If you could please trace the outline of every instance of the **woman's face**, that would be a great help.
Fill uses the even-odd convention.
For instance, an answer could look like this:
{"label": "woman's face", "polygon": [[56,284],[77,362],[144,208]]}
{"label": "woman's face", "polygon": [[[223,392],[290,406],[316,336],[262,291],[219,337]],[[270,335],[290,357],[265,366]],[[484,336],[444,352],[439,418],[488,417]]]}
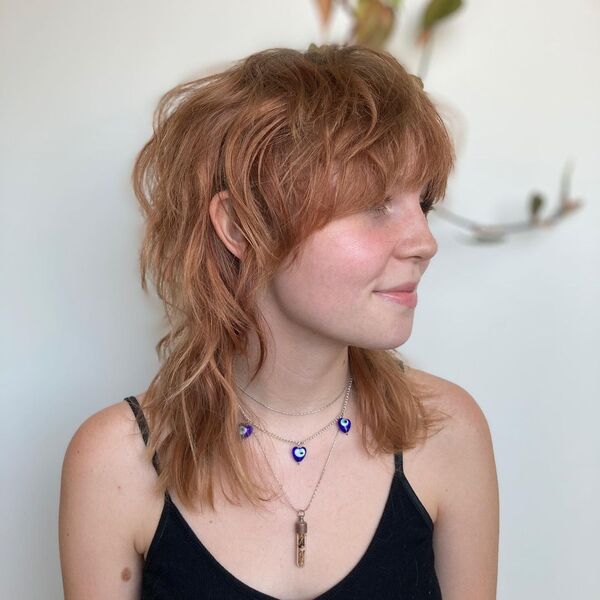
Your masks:
{"label": "woman's face", "polygon": [[308,238],[296,263],[280,270],[270,282],[261,307],[271,326],[278,330],[278,335],[288,333],[296,339],[298,335],[324,337],[341,344],[373,349],[390,349],[402,345],[410,336],[415,308],[394,302],[376,292],[411,282],[418,282],[437,251],[437,244],[420,205],[420,190],[413,192],[399,192],[392,195],[382,214],[369,210],[334,220]]}

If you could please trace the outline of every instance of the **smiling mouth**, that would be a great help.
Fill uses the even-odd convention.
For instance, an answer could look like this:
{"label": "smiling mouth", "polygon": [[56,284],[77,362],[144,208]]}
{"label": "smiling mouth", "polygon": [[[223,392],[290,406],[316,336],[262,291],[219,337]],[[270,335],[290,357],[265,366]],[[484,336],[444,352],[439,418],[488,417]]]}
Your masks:
{"label": "smiling mouth", "polygon": [[388,301],[407,306],[413,309],[417,304],[418,300],[418,296],[416,291],[408,292],[378,292],[374,292],[379,295],[384,299]]}

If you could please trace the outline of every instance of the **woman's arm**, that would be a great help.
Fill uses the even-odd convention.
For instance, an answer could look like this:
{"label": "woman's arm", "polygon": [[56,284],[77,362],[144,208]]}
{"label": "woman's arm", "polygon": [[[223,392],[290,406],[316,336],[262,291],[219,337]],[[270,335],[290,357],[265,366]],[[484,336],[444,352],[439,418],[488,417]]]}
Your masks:
{"label": "woman's arm", "polygon": [[133,438],[127,436],[131,424],[124,418],[123,408],[119,405],[112,405],[91,416],[77,429],[66,450],[62,470],[59,515],[59,548],[65,600],[139,600],[143,559],[134,547],[134,531],[137,524],[134,487],[136,480],[131,449],[126,448]]}
{"label": "woman's arm", "polygon": [[437,471],[440,476],[438,514],[434,530],[434,547],[436,570],[444,600],[496,600],[499,530],[499,496],[497,476],[491,435],[486,418],[473,397],[459,385],[443,380],[445,384],[440,408],[452,416],[441,436],[441,451],[440,467]]}

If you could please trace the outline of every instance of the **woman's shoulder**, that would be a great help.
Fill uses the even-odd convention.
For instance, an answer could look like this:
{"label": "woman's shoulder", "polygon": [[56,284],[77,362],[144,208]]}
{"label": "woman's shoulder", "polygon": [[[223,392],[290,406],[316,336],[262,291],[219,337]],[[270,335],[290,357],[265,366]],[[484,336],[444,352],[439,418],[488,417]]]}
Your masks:
{"label": "woman's shoulder", "polygon": [[487,424],[486,418],[479,404],[472,394],[460,385],[447,379],[419,369],[405,365],[405,372],[409,381],[415,384],[423,401],[430,403],[449,416],[449,424],[456,427],[466,425],[480,427]]}
{"label": "woman's shoulder", "polygon": [[151,462],[147,461],[144,442],[134,414],[129,404],[123,399],[99,409],[89,416],[77,427],[70,440],[65,452],[62,470],[63,483],[71,488],[85,486],[89,487],[96,495],[114,508],[113,514],[115,527],[121,527],[118,535],[123,535],[123,527],[128,527],[137,549],[137,538],[141,523],[141,506],[147,505],[148,499],[154,495],[153,487],[156,475]]}
{"label": "woman's shoulder", "polygon": [[124,399],[105,406],[87,417],[78,425],[69,442],[66,452],[67,456],[74,454],[87,457],[91,460],[110,460],[118,456],[122,459],[115,462],[115,468],[120,464],[124,465],[143,449],[143,443],[135,416],[128,402]]}
{"label": "woman's shoulder", "polygon": [[440,411],[446,416],[440,429],[426,441],[422,449],[415,449],[414,456],[425,455],[429,468],[433,470],[440,483],[448,478],[461,478],[464,470],[474,467],[465,463],[467,459],[481,460],[488,464],[481,468],[488,468],[493,461],[493,453],[492,438],[488,421],[480,405],[473,395],[462,386],[445,378],[418,369],[405,367],[408,379],[418,387],[422,400],[433,408]]}
{"label": "woman's shoulder", "polygon": [[[446,379],[411,368],[410,377],[428,389],[427,398],[450,417],[444,428],[427,443],[427,466],[435,483],[435,509],[436,515],[434,541],[436,564],[442,588],[461,589],[471,573],[483,573],[478,582],[480,596],[492,597],[490,591],[495,581],[497,566],[499,530],[499,489],[491,432],[486,418],[477,400],[463,387]],[[476,545],[473,536],[473,531],[477,532]]]}

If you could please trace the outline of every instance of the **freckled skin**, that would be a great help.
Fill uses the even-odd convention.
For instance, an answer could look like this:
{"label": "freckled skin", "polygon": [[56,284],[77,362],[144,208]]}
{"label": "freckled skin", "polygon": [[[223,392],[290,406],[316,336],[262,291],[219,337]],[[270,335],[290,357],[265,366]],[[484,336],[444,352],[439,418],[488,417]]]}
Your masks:
{"label": "freckled skin", "polygon": [[[387,211],[381,214],[366,210],[336,218],[304,240],[297,262],[285,261],[257,296],[257,310],[268,325],[266,335],[269,352],[260,372],[251,382],[251,393],[272,405],[297,410],[322,406],[322,400],[346,381],[348,369],[348,346],[369,349],[396,349],[407,341],[411,333],[415,309],[388,301],[374,292],[412,281],[420,280],[438,248],[421,205],[422,191],[393,189],[386,200]],[[227,197],[216,193],[211,202],[211,217],[219,236],[233,254],[242,258],[246,242],[237,230],[226,206]],[[234,364],[235,378],[245,388],[259,358],[259,350],[255,332],[249,332],[246,356],[238,357]],[[301,421],[307,431],[320,426],[318,416]],[[278,418],[269,414],[269,422],[276,431]],[[289,428],[290,422],[282,420],[281,425]]]}
{"label": "freckled skin", "polygon": [[[388,288],[407,281],[420,279],[437,250],[437,244],[429,229],[428,222],[422,212],[419,192],[401,192],[391,197],[388,214],[377,218],[368,212],[354,214],[333,221],[307,239],[302,257],[293,267],[280,270],[270,283],[264,309],[272,327],[283,327],[282,312],[286,321],[302,328],[302,336],[314,334],[363,348],[382,349],[397,348],[410,337],[415,310],[386,302],[372,294],[373,290]],[[284,339],[285,333],[279,330],[277,338]],[[292,336],[298,339],[299,331],[292,331]]]}
{"label": "freckled skin", "polygon": [[127,581],[132,578],[130,577],[132,576],[131,571],[128,567],[126,567],[122,570],[121,575],[121,577],[123,581]]}

